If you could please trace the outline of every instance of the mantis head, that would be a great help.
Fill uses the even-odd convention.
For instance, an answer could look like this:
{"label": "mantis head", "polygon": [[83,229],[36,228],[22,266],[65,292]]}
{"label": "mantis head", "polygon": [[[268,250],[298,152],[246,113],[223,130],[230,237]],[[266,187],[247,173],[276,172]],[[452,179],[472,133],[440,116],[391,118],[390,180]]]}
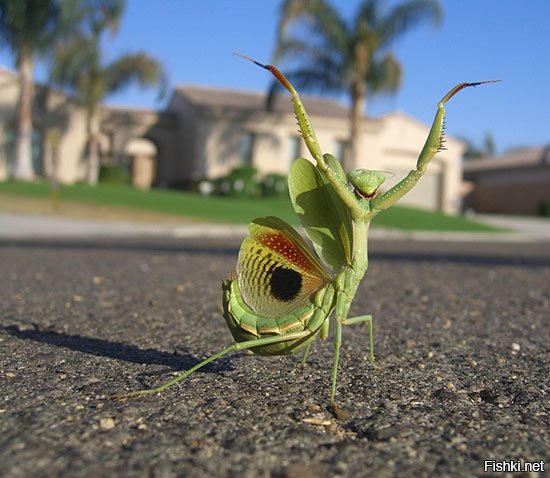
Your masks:
{"label": "mantis head", "polygon": [[387,173],[382,171],[361,169],[348,172],[348,179],[354,187],[358,194],[367,199],[372,199],[378,192],[379,187],[383,184],[386,179]]}

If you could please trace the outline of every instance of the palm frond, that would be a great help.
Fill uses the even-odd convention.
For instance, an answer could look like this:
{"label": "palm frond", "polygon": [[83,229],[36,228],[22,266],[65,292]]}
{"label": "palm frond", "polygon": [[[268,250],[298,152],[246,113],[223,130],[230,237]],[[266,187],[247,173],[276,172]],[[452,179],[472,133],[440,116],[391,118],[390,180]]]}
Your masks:
{"label": "palm frond", "polygon": [[284,47],[284,40],[290,37],[289,31],[292,26],[301,23],[309,28],[315,39],[308,35],[308,40],[311,44],[317,42],[326,48],[343,53],[347,50],[348,30],[346,23],[337,10],[324,0],[285,0],[281,7],[281,14],[277,32],[277,46],[274,57],[276,61],[282,59],[286,54]]}
{"label": "palm frond", "polygon": [[431,23],[435,26],[439,25],[442,19],[442,10],[438,0],[410,0],[394,7],[382,20],[378,28],[378,33],[380,40],[380,46],[383,48],[400,36],[401,36],[418,24],[427,22]]}
{"label": "palm frond", "polygon": [[[285,72],[285,77],[294,84],[296,88],[321,93],[336,93],[341,91],[343,81],[340,69],[333,67],[332,63],[317,63],[308,68],[306,67],[287,72]],[[285,90],[278,81],[274,80],[270,85],[266,99],[266,111],[272,110],[278,94]]]}
{"label": "palm frond", "polygon": [[116,92],[122,89],[132,82],[136,82],[141,86],[155,86],[160,85],[161,90],[166,88],[166,77],[162,67],[156,59],[144,53],[137,53],[123,56],[104,68],[103,74],[107,92],[112,93]]}
{"label": "palm frond", "polygon": [[358,32],[365,29],[375,31],[379,22],[380,24],[381,10],[382,6],[380,0],[365,0],[359,5],[355,19],[354,31]]}
{"label": "palm frond", "polygon": [[319,54],[320,48],[314,45],[310,42],[300,39],[291,37],[293,38],[285,38],[281,39],[278,45],[278,50],[282,56],[286,56],[290,57],[294,56],[302,58],[307,58],[312,59],[316,58]]}
{"label": "palm frond", "polygon": [[334,68],[332,63],[327,62],[293,70],[285,73],[285,76],[299,89],[321,93],[335,93],[342,90],[342,79],[341,70]]}
{"label": "palm frond", "polygon": [[80,17],[83,22],[83,31],[88,34],[97,35],[107,31],[113,36],[117,33],[121,18],[125,8],[125,0],[77,0],[78,6],[80,13]]}
{"label": "palm frond", "polygon": [[60,19],[61,11],[58,2],[51,0],[7,0],[0,2],[0,43],[4,43],[17,54],[22,47],[28,48],[32,51],[42,51],[50,45],[50,40],[53,32]]}
{"label": "palm frond", "polygon": [[[365,0],[361,1],[351,24],[347,24],[327,0],[286,0],[282,3],[280,20],[278,26],[278,42],[275,57],[298,60],[299,68],[285,74],[299,87],[319,91],[349,90],[350,86],[363,82],[367,85],[365,89],[371,96],[377,93],[396,91],[400,84],[402,69],[397,59],[388,49],[390,42],[422,22],[439,23],[442,15],[439,0],[403,0],[391,9],[384,0]],[[273,87],[270,91],[270,98],[276,92]]]}
{"label": "palm frond", "polygon": [[369,86],[368,93],[372,96],[377,94],[386,92],[389,93],[394,92],[400,87],[402,76],[402,70],[401,65],[392,52],[388,52],[379,59],[373,58],[370,64],[366,80]]}
{"label": "palm frond", "polygon": [[97,51],[87,38],[81,37],[75,37],[71,42],[64,44],[58,46],[55,51],[53,64],[50,75],[53,82],[59,85],[67,87],[76,92],[82,82],[82,77],[88,75],[90,71],[99,68],[98,61]]}

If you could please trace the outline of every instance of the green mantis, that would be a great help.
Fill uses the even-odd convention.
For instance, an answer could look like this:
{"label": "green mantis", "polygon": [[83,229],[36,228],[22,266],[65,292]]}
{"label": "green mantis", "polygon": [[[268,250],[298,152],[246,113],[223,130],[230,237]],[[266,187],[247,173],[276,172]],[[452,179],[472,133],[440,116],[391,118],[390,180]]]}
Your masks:
{"label": "green mantis", "polygon": [[335,407],[338,366],[344,326],[360,323],[368,324],[370,361],[374,363],[372,320],[370,315],[347,317],[351,304],[368,265],[367,244],[369,224],[377,214],[392,205],[414,187],[437,152],[444,148],[444,132],[445,104],[462,89],[488,82],[462,83],[454,87],[439,101],[434,121],[415,168],[404,179],[384,193],[378,193],[386,177],[382,171],[360,170],[352,171],[346,176],[339,162],[330,154],[323,154],[305,109],[296,90],[278,69],[244,57],[270,72],[290,93],[300,132],[315,163],[300,157],[292,165],[289,175],[290,199],[304,229],[314,247],[314,252],[290,225],[276,217],[254,219],[249,226],[249,231],[240,248],[235,278],[223,280],[223,315],[235,342],[158,387],[130,393],[122,397],[128,397],[161,392],[213,361],[233,351],[248,349],[260,355],[275,355],[290,354],[304,348],[304,363],[311,344],[316,338],[327,339],[332,314],[335,332],[334,353],[331,378],[330,402]]}

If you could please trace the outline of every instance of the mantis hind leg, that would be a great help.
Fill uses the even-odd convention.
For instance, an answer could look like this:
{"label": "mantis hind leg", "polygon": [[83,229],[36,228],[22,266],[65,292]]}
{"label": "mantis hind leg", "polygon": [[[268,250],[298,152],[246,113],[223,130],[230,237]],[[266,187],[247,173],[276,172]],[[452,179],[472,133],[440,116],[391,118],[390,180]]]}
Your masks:
{"label": "mantis hind leg", "polygon": [[235,343],[228,346],[195,365],[191,368],[181,373],[172,379],[155,388],[140,390],[121,395],[114,396],[113,399],[118,400],[143,396],[145,395],[159,393],[186,378],[194,372],[211,362],[231,352],[241,350],[292,340],[298,340],[307,336],[312,333],[306,329],[305,331],[285,334],[261,338]]}
{"label": "mantis hind leg", "polygon": [[[329,333],[329,322],[328,318],[326,319],[325,319],[320,329],[319,334],[319,339],[324,340],[328,337]],[[306,347],[300,364],[301,366],[305,366],[312,342],[309,342]]]}
{"label": "mantis hind leg", "polygon": [[363,316],[359,316],[344,320],[341,322],[345,325],[350,325],[358,323],[367,322],[369,330],[369,358],[372,365],[376,366],[375,362],[374,349],[373,326],[373,319],[371,315],[365,315]]}
{"label": "mantis hind leg", "polygon": [[301,367],[302,366],[305,366],[310,349],[311,345],[311,341],[310,343],[308,343],[306,347],[302,358],[300,362]]}

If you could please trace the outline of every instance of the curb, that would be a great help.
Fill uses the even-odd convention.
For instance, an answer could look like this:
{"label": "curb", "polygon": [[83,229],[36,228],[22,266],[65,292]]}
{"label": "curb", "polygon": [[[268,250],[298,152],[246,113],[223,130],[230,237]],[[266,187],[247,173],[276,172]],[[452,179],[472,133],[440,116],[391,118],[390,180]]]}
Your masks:
{"label": "curb", "polygon": [[[171,226],[147,223],[114,222],[67,218],[53,216],[9,213],[0,213],[0,239],[56,239],[79,238],[186,238],[244,238],[247,233],[247,225],[199,223]],[[370,232],[370,238],[376,240],[415,241],[474,242],[523,243],[550,242],[550,237],[532,232],[468,232],[401,230],[374,227]]]}

